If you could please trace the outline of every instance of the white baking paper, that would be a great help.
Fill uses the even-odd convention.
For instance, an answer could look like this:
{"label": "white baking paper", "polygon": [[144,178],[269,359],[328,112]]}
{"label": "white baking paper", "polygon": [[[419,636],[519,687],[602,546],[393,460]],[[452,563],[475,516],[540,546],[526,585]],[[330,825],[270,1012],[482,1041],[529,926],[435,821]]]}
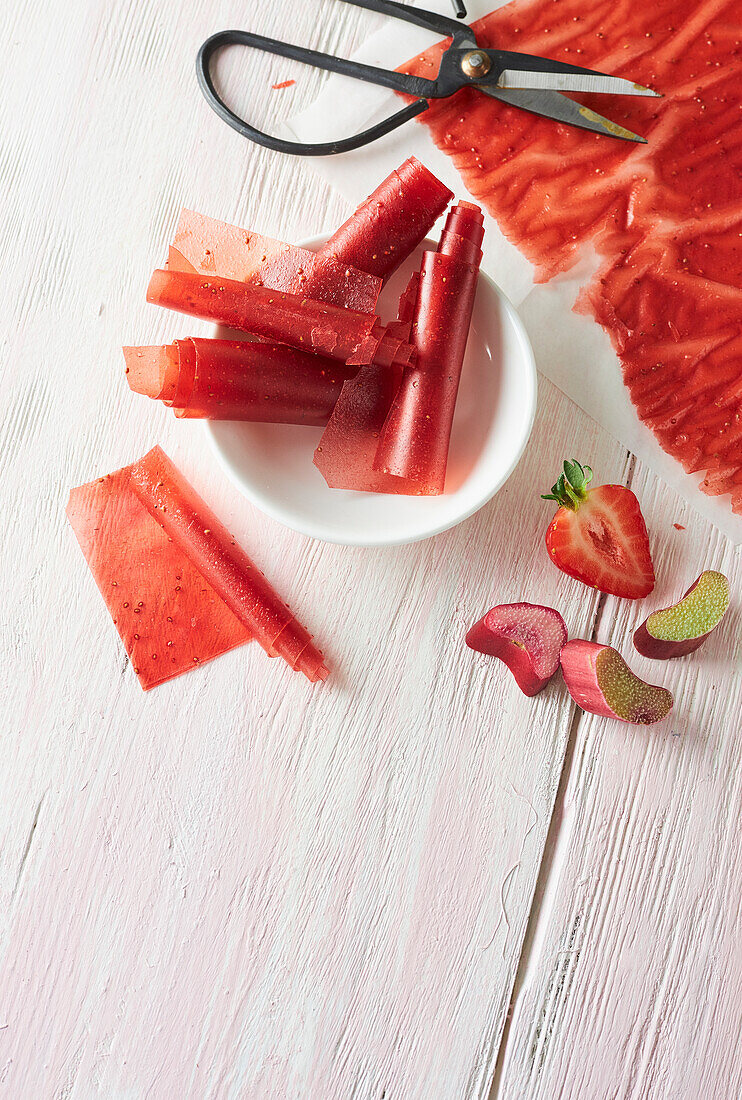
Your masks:
{"label": "white baking paper", "polygon": [[[530,337],[539,371],[600,424],[737,545],[742,544],[742,518],[732,514],[728,497],[711,498],[698,488],[700,475],[687,475],[679,464],[662,450],[651,432],[639,421],[622,381],[620,365],[605,331],[591,318],[573,313],[571,306],[594,266],[594,257],[585,257],[579,267],[547,284],[534,285],[532,265],[506,240],[493,219],[486,216],[484,268],[516,305]],[[358,151],[330,157],[312,158],[309,164],[355,206],[390,172],[411,154],[418,157],[459,196],[466,190],[450,159],[436,148],[426,127],[412,121],[386,137]],[[304,141],[326,141],[353,134],[400,108],[394,93],[341,76],[330,75],[318,100],[286,125],[290,135]],[[360,61],[393,69],[432,44],[436,37],[421,29],[390,19],[353,57]],[[468,0],[469,22],[502,5],[494,0]],[[446,0],[429,0],[421,6],[450,15],[454,7]]]}

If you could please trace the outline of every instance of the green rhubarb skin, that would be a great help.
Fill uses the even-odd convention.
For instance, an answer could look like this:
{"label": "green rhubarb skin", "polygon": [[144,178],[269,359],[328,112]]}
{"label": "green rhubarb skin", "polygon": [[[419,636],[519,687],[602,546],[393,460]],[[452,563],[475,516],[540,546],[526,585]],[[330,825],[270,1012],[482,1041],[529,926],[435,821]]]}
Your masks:
{"label": "green rhubarb skin", "polygon": [[703,636],[715,628],[723,617],[728,607],[730,597],[728,580],[722,573],[710,570],[702,573],[694,587],[674,606],[654,612],[646,621],[646,628],[650,635],[656,639],[670,641],[682,641]]}
{"label": "green rhubarb skin", "polygon": [[629,722],[640,724],[649,724],[663,717],[672,707],[672,695],[665,689],[646,683],[633,674],[621,657],[614,649],[606,648],[597,655],[595,666],[597,680],[606,703],[616,715]]}

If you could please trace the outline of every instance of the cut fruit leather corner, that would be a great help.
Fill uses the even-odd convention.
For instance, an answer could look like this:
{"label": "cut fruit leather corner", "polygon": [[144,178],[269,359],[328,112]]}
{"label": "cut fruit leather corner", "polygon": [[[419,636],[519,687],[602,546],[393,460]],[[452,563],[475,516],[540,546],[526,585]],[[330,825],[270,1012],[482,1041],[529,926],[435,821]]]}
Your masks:
{"label": "cut fruit leather corner", "polygon": [[[584,289],[576,308],[593,316],[609,334],[620,360],[625,384],[641,420],[653,431],[661,446],[690,472],[703,472],[702,490],[711,494],[731,494],[732,510],[742,515],[742,371],[740,367],[742,299],[742,116],[739,112],[742,0],[663,0],[643,7],[628,0],[562,0],[556,26],[551,5],[517,0],[473,24],[479,43],[488,47],[517,41],[517,50],[601,69],[661,90],[663,99],[612,98],[610,118],[649,139],[646,146],[612,140],[532,115],[467,88],[448,100],[434,101],[419,121],[428,126],[439,149],[451,156],[469,191],[486,206],[505,234],[532,261],[542,282],[572,268],[584,248],[595,248],[603,265]],[[403,67],[426,77],[438,67],[441,43]],[[580,101],[604,111],[602,97],[584,96]]]}
{"label": "cut fruit leather corner", "polygon": [[169,403],[176,394],[180,364],[177,342],[169,346],[126,346],[122,348],[126,364],[126,379],[131,390],[154,399]]}
{"label": "cut fruit leather corner", "polygon": [[178,249],[171,245],[168,250],[168,258],[165,266],[167,270],[193,273],[197,273],[198,269],[191,263],[186,258]]}
{"label": "cut fruit leather corner", "polygon": [[332,258],[385,278],[398,268],[422,241],[453,198],[453,193],[415,157],[410,157],[387,177],[318,251],[317,255]]}
{"label": "cut fruit leather corner", "polygon": [[156,447],[136,463],[71,491],[67,515],[145,691],[254,637],[271,656],[279,655],[313,682],[325,679],[328,673],[318,649],[270,584],[160,448]]}
{"label": "cut fruit leather corner", "polygon": [[354,267],[350,261],[284,243],[184,208],[181,214],[171,250],[168,269],[186,271],[251,283],[312,298],[367,313],[375,311],[382,280],[372,272]]}
{"label": "cut fruit leather corner", "polygon": [[190,339],[174,341],[171,345],[159,346],[126,346],[122,348],[126,365],[126,379],[131,391],[163,402],[168,407],[185,405],[189,402],[195,379],[196,369],[196,356],[194,340]]}
{"label": "cut fruit leather corner", "polygon": [[[355,369],[332,360],[298,351],[283,344],[198,338],[177,342],[169,347],[124,349],[128,368],[127,377],[131,389],[170,404],[179,418],[246,421],[321,426],[327,423],[345,381],[355,373]],[[159,381],[174,359],[176,363],[175,378],[163,383]]]}
{"label": "cut fruit leather corner", "polygon": [[480,263],[483,220],[481,210],[468,205],[463,211],[458,207],[449,212],[438,252],[424,252],[412,325],[412,336],[417,355],[415,363],[406,368],[386,419],[374,461],[375,469],[410,482],[419,495],[437,495],[444,491],[450,437],[460,377],[471,321]]}
{"label": "cut fruit leather corner", "polygon": [[[147,292],[149,302],[258,336],[266,340],[284,343],[303,351],[325,355],[342,362],[362,365],[372,362],[387,331],[376,315],[346,308],[302,296],[221,277],[206,277],[200,274],[160,269],[153,272]],[[401,344],[399,351],[402,361],[407,361],[410,353],[409,345]]]}

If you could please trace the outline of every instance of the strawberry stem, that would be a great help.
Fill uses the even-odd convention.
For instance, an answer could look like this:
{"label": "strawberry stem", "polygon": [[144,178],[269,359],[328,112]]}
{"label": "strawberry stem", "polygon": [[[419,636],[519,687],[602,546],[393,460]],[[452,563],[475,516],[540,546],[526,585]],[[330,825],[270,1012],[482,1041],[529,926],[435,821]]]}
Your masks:
{"label": "strawberry stem", "polygon": [[562,473],[549,494],[542,494],[542,499],[555,501],[561,506],[576,511],[580,504],[586,497],[587,487],[593,476],[591,467],[582,465],[574,459],[570,461],[564,461]]}

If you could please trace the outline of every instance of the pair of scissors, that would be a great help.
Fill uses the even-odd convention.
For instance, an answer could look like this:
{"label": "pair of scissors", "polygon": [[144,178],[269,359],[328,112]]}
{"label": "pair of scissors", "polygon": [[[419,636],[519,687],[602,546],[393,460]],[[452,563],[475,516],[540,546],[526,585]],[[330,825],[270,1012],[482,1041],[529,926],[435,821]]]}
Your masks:
{"label": "pair of scissors", "polygon": [[[299,47],[245,31],[229,30],[218,32],[204,42],[197,56],[197,75],[202,92],[215,112],[241,135],[274,151],[303,156],[320,156],[345,152],[367,145],[428,109],[430,100],[445,98],[470,85],[487,95],[518,108],[583,129],[634,142],[647,140],[560,93],[581,92],[627,95],[654,96],[661,94],[631,81],[577,66],[526,54],[480,47],[471,27],[452,18],[392,0],[342,0],[349,3],[419,26],[451,41],[442,56],[437,77],[432,79],[391,71]],[[325,143],[304,143],[286,140],[264,133],[235,114],[218,94],[211,72],[211,62],[218,50],[230,45],[247,46],[387,88],[414,98],[413,102],[382,121],[353,136]],[[462,0],[453,0],[459,19],[467,14]]]}

